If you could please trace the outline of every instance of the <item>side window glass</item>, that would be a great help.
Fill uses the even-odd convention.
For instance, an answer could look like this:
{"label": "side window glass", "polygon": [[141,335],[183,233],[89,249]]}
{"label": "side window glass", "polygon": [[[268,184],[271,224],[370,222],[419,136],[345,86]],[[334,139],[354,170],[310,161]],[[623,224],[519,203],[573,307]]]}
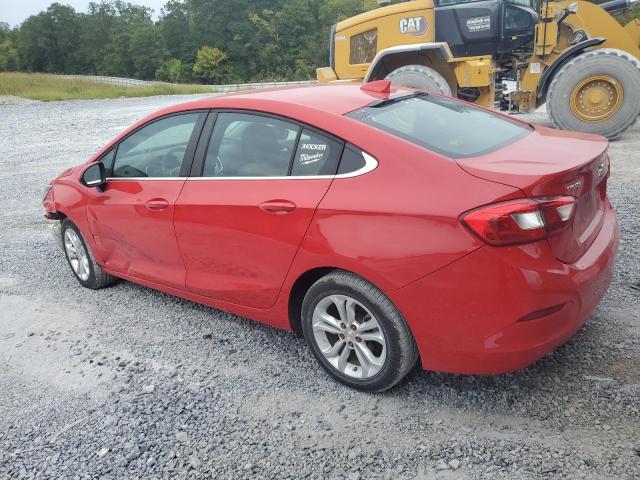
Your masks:
{"label": "side window glass", "polygon": [[361,151],[351,145],[347,145],[344,150],[340,163],[338,171],[338,174],[347,174],[352,173],[363,168],[366,164],[365,159]]}
{"label": "side window glass", "polygon": [[203,177],[258,177],[287,176],[295,142],[298,135],[298,126],[288,122],[260,115],[233,113],[220,113],[217,118],[211,140],[208,147],[203,173]]}
{"label": "side window glass", "polygon": [[171,116],[151,123],[137,131],[120,142],[111,174],[112,177],[179,177],[185,153],[194,128],[201,113],[190,113]]}
{"label": "side window glass", "polygon": [[304,129],[300,137],[292,167],[291,176],[335,175],[337,169],[339,158],[342,148],[342,144],[317,133]]}
{"label": "side window glass", "polygon": [[104,164],[105,168],[106,177],[110,177],[112,176],[113,164],[115,156],[115,147],[114,147],[101,157],[100,161]]}

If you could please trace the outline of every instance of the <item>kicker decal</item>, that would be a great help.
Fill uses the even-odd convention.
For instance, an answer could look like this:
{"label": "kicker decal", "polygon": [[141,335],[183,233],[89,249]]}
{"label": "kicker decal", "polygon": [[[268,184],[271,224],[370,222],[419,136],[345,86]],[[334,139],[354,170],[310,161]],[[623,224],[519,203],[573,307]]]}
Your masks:
{"label": "kicker decal", "polygon": [[303,144],[302,147],[303,150],[312,150],[325,151],[327,147],[327,145],[323,144]]}

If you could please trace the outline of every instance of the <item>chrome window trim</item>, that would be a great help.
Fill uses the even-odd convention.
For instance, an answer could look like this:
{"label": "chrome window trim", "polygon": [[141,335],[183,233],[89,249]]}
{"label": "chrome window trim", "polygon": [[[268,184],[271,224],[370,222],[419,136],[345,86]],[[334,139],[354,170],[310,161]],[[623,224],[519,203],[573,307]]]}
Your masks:
{"label": "chrome window trim", "polygon": [[325,179],[342,179],[355,177],[363,175],[372,171],[378,166],[378,161],[372,156],[362,151],[361,152],[365,160],[365,165],[361,168],[352,172],[343,174],[329,175],[290,176],[270,176],[234,177],[189,177],[187,181],[214,181],[225,180],[229,181],[234,180],[239,180],[244,181],[249,180],[253,181],[266,180],[302,180]]}
{"label": "chrome window trim", "polygon": [[109,181],[137,181],[146,180],[163,181],[180,180],[184,181],[188,179],[188,177],[107,177],[106,180]]}

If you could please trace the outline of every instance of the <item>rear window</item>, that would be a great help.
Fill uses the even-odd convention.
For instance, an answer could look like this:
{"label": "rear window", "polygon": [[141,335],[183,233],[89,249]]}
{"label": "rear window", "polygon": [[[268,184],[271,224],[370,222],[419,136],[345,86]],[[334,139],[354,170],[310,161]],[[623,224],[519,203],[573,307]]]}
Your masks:
{"label": "rear window", "polygon": [[350,117],[433,151],[454,159],[476,156],[489,153],[514,142],[530,133],[532,128],[509,120],[492,113],[461,102],[442,97],[419,94],[381,102],[350,113]]}

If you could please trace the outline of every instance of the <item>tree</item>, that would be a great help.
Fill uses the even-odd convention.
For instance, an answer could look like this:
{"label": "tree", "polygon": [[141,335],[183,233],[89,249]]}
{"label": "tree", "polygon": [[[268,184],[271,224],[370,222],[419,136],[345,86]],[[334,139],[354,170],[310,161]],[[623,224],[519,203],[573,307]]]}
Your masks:
{"label": "tree", "polygon": [[29,18],[18,28],[12,30],[5,24],[0,24],[0,43],[3,47],[3,65],[11,63],[21,70],[66,73],[101,74],[145,79],[158,78],[169,81],[189,81],[193,79],[213,83],[271,80],[313,79],[317,67],[326,65],[328,61],[330,27],[338,21],[374,7],[376,0],[167,0],[161,11],[159,21],[154,22],[151,9],[121,0],[97,0],[89,3],[88,13],[78,13],[73,8],[56,3],[40,13]]}
{"label": "tree", "polygon": [[215,84],[219,84],[229,80],[231,72],[228,62],[228,57],[226,53],[217,48],[209,47],[205,45],[197,51],[196,57],[196,61],[193,67],[193,73],[203,81]]}
{"label": "tree", "polygon": [[621,24],[624,25],[635,19],[640,19],[640,5],[636,4],[631,8],[627,11],[617,16],[616,17]]}
{"label": "tree", "polygon": [[155,28],[153,24],[146,24],[138,27],[134,30],[131,37],[128,55],[131,59],[133,69],[132,73],[135,78],[139,78],[147,80],[154,78],[156,70],[166,56],[160,32]]}
{"label": "tree", "polygon": [[54,2],[46,11],[34,16],[29,17],[20,27],[18,35],[17,47],[22,67],[29,71],[38,71],[64,73],[76,73],[78,69],[75,63],[79,28],[79,17],[72,7],[62,5]]}
{"label": "tree", "polygon": [[155,76],[157,80],[174,83],[179,83],[189,79],[189,75],[185,67],[179,59],[173,58],[162,63],[155,73]]}
{"label": "tree", "polygon": [[10,40],[6,39],[0,43],[0,71],[16,71],[18,68],[18,55],[17,51]]}
{"label": "tree", "polygon": [[11,30],[9,26],[10,25],[5,22],[0,22],[0,42],[2,42],[7,39]]}

